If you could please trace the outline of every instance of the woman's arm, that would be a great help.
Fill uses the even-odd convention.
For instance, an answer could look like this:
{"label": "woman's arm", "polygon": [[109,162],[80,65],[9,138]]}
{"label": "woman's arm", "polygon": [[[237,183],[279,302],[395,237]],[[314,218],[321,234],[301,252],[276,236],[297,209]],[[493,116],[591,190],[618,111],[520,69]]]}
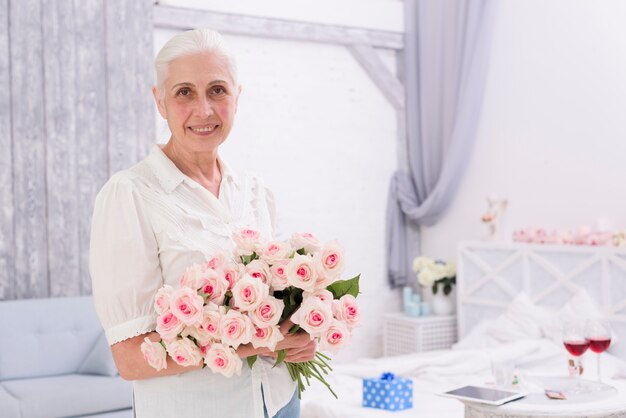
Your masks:
{"label": "woman's arm", "polygon": [[[197,365],[184,367],[178,364],[168,355],[166,358],[167,364],[167,368],[159,371],[150,366],[143,356],[141,349],[141,345],[146,337],[155,342],[161,341],[159,334],[155,332],[151,332],[134,337],[117,343],[111,346],[113,357],[121,377],[126,380],[138,380],[178,374],[202,368],[203,365],[201,361]],[[254,355],[272,355],[268,348],[255,348],[250,344],[240,346],[237,350],[237,354],[242,358]]]}
{"label": "woman's arm", "polygon": [[198,363],[198,365],[186,367],[178,365],[170,356],[167,356],[167,368],[159,371],[150,366],[144,358],[140,347],[146,337],[155,342],[161,341],[158,333],[154,332],[150,332],[117,343],[111,346],[111,350],[115,362],[121,377],[126,380],[139,380],[162,376],[172,375],[202,368],[202,363]]}

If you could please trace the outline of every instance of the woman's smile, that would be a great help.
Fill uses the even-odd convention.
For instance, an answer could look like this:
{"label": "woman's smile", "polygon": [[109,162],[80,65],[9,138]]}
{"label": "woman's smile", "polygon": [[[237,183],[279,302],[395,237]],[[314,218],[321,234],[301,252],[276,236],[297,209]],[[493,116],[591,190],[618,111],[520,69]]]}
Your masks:
{"label": "woman's smile", "polygon": [[209,136],[215,132],[220,126],[219,124],[208,124],[206,125],[200,125],[192,126],[188,127],[188,128],[193,134],[201,136]]}

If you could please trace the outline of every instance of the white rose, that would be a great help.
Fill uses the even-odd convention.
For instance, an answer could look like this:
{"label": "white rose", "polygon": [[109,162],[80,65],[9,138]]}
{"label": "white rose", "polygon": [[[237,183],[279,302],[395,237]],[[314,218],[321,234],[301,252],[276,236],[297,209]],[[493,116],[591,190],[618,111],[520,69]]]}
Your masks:
{"label": "white rose", "polygon": [[418,275],[418,280],[419,284],[423,287],[430,287],[434,283],[435,279],[433,272],[429,270],[422,270]]}

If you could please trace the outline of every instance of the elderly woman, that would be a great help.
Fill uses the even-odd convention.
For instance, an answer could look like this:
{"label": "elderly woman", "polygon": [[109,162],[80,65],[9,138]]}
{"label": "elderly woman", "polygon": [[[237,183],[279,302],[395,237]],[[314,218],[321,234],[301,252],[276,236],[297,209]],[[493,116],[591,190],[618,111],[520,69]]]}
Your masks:
{"label": "elderly woman", "polygon": [[[199,363],[193,367],[182,367],[168,358],[167,368],[156,372],[143,358],[140,347],[145,337],[159,342],[153,300],[156,291],[164,284],[176,286],[185,269],[192,264],[205,262],[219,250],[229,251],[232,247],[231,235],[234,230],[245,226],[255,228],[271,239],[275,217],[272,195],[258,177],[234,172],[219,156],[219,147],[227,138],[233,125],[241,89],[237,82],[235,63],[219,34],[208,30],[193,30],[174,36],[161,50],[155,60],[157,84],[152,91],[159,111],[169,126],[172,136],[164,146],[154,146],[149,156],[131,168],[117,173],[105,184],[96,199],[92,226],[90,265],[96,307],[121,376],[133,381],[135,415],[140,418],[158,417],[299,417],[299,403],[295,391],[296,387],[284,365],[272,368],[275,354],[265,349],[255,349],[249,345],[238,347],[237,354],[242,357],[258,354],[260,359],[252,368],[244,367],[241,375],[228,378],[213,373]],[[285,336],[275,350],[286,349],[288,362],[313,360],[316,347],[307,334],[287,334],[288,323],[281,328]]]}

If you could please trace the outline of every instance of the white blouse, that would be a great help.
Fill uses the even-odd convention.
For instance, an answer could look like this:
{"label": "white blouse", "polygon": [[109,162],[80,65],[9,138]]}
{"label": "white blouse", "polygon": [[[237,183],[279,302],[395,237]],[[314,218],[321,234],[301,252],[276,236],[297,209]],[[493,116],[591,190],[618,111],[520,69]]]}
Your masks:
{"label": "white blouse", "polygon": [[[96,199],[91,230],[90,265],[95,306],[110,345],[155,330],[157,321],[152,301],[156,292],[164,283],[176,287],[186,268],[192,264],[205,262],[218,250],[231,251],[234,245],[231,238],[232,232],[238,228],[249,227],[259,230],[266,239],[273,239],[275,214],[272,194],[257,176],[234,173],[222,160],[218,159],[222,175],[218,198],[179,170],[158,146],[154,146],[149,156],[130,169],[116,173],[103,187]],[[244,361],[241,376],[226,378],[206,368],[176,375],[133,381],[135,412],[137,418],[170,417],[177,416],[190,418],[216,416],[263,418],[262,386],[269,417],[273,416],[291,399],[296,387],[284,365],[274,368],[272,359],[260,357],[251,370]]]}

